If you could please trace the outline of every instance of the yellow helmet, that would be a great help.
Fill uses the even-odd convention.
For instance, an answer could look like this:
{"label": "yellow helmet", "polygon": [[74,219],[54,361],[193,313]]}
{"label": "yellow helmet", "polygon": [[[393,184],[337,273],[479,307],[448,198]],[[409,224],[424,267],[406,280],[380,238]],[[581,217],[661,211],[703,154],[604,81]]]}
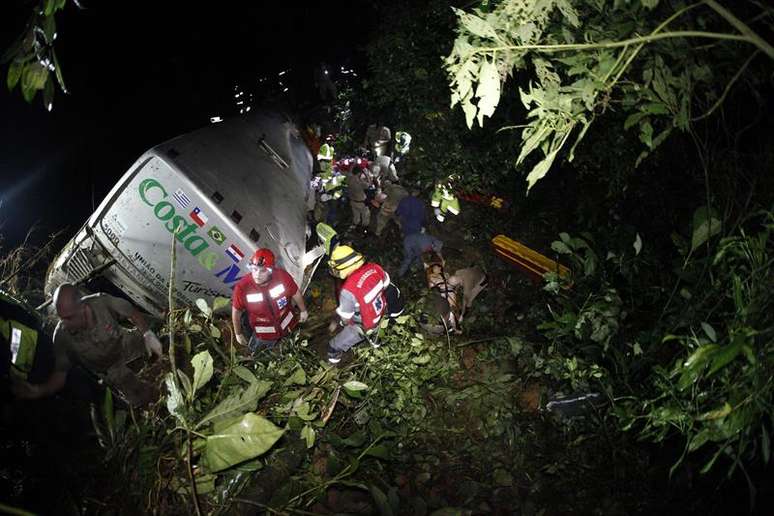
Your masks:
{"label": "yellow helmet", "polygon": [[347,277],[365,263],[364,256],[350,247],[345,245],[339,245],[332,252],[328,264],[331,274],[336,277],[343,279]]}

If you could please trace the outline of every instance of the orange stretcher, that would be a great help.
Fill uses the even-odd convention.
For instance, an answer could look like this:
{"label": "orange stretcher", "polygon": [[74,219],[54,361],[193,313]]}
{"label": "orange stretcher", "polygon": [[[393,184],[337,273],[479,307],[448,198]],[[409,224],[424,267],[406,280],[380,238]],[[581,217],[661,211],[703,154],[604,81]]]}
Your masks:
{"label": "orange stretcher", "polygon": [[[564,278],[570,279],[572,273],[568,268],[549,258],[504,235],[497,235],[491,240],[491,244],[496,255],[528,274],[534,283],[542,283],[544,273],[553,272]],[[568,289],[572,284],[567,284]]]}

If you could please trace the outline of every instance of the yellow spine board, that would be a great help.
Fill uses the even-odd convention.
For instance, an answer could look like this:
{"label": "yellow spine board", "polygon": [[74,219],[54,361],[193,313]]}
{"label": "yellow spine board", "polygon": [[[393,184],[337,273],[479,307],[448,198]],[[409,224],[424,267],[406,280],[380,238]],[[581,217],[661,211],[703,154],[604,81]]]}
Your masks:
{"label": "yellow spine board", "polygon": [[495,253],[500,256],[523,269],[527,272],[540,277],[549,272],[556,272],[560,277],[570,278],[571,274],[569,269],[555,261],[550,259],[543,255],[504,235],[496,235],[491,242]]}

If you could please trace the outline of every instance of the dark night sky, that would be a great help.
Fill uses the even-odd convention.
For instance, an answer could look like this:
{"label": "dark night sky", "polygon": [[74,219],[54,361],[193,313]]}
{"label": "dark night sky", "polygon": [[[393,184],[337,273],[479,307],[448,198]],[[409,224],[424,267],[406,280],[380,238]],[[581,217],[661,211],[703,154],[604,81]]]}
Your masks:
{"label": "dark night sky", "polygon": [[[318,63],[357,65],[376,13],[373,2],[352,0],[337,2],[199,2],[169,1],[114,2],[81,0],[86,9],[78,10],[71,2],[57,18],[58,37],[56,47],[70,95],[56,94],[52,113],[46,112],[38,95],[30,106],[24,101],[18,88],[10,94],[4,84],[0,88],[0,230],[5,240],[3,248],[16,243],[33,223],[40,222],[45,233],[65,227],[69,238],[92,211],[92,196],[96,205],[138,156],[155,144],[207,124],[211,115],[224,115],[225,106],[232,107],[231,89],[236,82],[244,83],[291,67],[301,101],[314,103],[313,70]],[[2,10],[12,13],[0,21],[0,47],[5,50],[24,26],[30,2],[18,0]]]}

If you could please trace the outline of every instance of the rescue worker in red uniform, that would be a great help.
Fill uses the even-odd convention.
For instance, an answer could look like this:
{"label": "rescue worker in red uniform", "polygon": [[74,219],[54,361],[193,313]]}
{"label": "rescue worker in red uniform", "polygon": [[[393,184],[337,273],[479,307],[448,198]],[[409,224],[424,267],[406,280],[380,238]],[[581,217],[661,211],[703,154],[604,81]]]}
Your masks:
{"label": "rescue worker in red uniform", "polygon": [[[234,288],[232,298],[232,322],[234,333],[238,342],[243,345],[247,345],[252,353],[259,351],[272,349],[279,340],[290,333],[298,324],[307,321],[308,314],[303,297],[292,277],[284,270],[275,266],[275,256],[269,249],[260,248],[253,254],[248,265],[250,274],[243,277]],[[252,332],[249,343],[242,332],[242,315],[245,310],[247,314]],[[297,316],[292,309],[291,300],[300,311]]]}
{"label": "rescue worker in red uniform", "polygon": [[339,244],[332,252],[328,263],[331,275],[344,280],[339,295],[339,303],[336,311],[337,317],[328,327],[331,334],[341,327],[340,331],[329,341],[328,352],[328,361],[334,364],[338,363],[345,352],[363,340],[368,340],[373,347],[378,347],[378,332],[382,318],[392,316],[389,312],[386,291],[391,282],[389,276],[378,264],[365,262],[365,257],[348,246]]}

